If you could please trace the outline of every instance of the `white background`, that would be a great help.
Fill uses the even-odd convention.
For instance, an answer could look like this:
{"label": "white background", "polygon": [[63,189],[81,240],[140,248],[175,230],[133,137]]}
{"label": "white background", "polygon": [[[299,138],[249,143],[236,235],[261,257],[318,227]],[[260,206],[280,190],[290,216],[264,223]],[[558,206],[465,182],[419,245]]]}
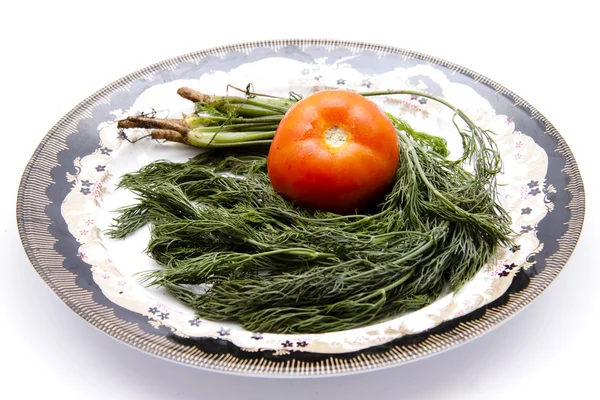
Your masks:
{"label": "white background", "polygon": [[[594,251],[598,246],[598,175],[600,70],[598,64],[600,29],[589,1],[544,2],[506,1],[483,2],[439,1],[389,2],[311,1],[293,2],[257,1],[129,2],[123,1],[69,2],[55,1],[42,2],[15,1],[3,4],[0,25],[0,106],[2,126],[2,184],[0,306],[0,398],[125,399],[233,399],[405,398],[410,399],[535,399],[567,395],[571,398],[592,398],[597,395],[598,321],[600,272]],[[188,52],[236,42],[281,38],[328,38],[371,42],[406,48],[446,59],[481,73],[519,94],[549,119],[572,148],[586,185],[587,213],[580,243],[562,273],[532,305],[493,331],[461,347],[427,359],[391,369],[344,377],[306,380],[288,380],[239,377],[200,370],[168,362],[130,348],[101,333],[70,311],[39,278],[26,257],[18,236],[15,213],[17,190],[21,173],[40,140],[59,119],[85,97],[122,76],[156,62]]]}

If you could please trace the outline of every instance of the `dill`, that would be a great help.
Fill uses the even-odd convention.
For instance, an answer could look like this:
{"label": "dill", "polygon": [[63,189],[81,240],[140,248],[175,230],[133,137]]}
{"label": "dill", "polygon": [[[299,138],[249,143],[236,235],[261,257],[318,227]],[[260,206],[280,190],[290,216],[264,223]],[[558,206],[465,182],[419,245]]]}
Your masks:
{"label": "dill", "polygon": [[[336,331],[360,327],[424,307],[447,293],[458,289],[473,277],[501,246],[512,246],[509,215],[497,202],[495,177],[502,169],[501,159],[489,132],[479,128],[462,112],[446,103],[468,127],[455,124],[462,139],[464,152],[457,162],[449,160],[444,139],[413,130],[406,122],[389,115],[397,130],[401,156],[393,188],[371,212],[358,215],[341,215],[304,208],[280,197],[269,184],[265,154],[242,147],[235,150],[210,149],[184,163],[157,161],[122,177],[119,186],[137,194],[138,202],[121,210],[108,235],[113,238],[123,238],[148,223],[151,227],[151,237],[146,252],[164,268],[142,274],[144,284],[166,287],[178,300],[197,311],[200,317],[212,320],[233,320],[249,331],[289,333],[314,333]],[[261,100],[229,102],[221,115],[216,111],[226,103],[210,103],[211,114],[202,118],[221,118],[217,123],[244,124],[243,118],[261,118],[260,124],[276,124],[282,110],[281,101],[269,99],[269,107],[261,108]],[[236,104],[242,104],[253,116],[236,115]],[[464,169],[464,163],[472,165],[472,173]]]}

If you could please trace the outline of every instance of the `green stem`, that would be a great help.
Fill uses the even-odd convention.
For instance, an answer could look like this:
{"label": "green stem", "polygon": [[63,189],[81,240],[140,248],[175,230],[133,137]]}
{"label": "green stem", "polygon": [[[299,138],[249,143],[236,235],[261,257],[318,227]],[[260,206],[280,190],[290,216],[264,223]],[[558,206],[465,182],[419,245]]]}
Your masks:
{"label": "green stem", "polygon": [[[249,255],[250,259],[265,257],[273,255],[282,254],[289,254],[299,256],[307,257],[313,260],[318,258],[322,258],[335,257],[335,254],[329,253],[324,253],[316,251],[311,249],[305,248],[286,248],[257,253]],[[261,244],[252,240],[248,240],[248,242],[254,244],[258,245]]]}
{"label": "green stem", "polygon": [[[423,245],[410,252],[404,256],[394,262],[395,265],[398,265],[404,262],[422,254],[436,244],[440,238],[434,232],[431,236],[430,240]],[[440,230],[446,230],[449,224],[446,220],[440,224]],[[387,286],[385,289],[387,290]]]}
{"label": "green stem", "polygon": [[214,143],[216,142],[199,144],[187,143],[195,147],[204,148],[227,148],[242,147],[258,145],[270,146],[273,140],[254,140],[252,141],[237,142],[223,143]]}
{"label": "green stem", "polygon": [[436,101],[441,103],[445,105],[454,111],[457,111],[457,108],[442,98],[437,96],[422,92],[411,90],[392,90],[388,91],[378,91],[358,93],[365,97],[387,95],[414,95],[428,98]]}
{"label": "green stem", "polygon": [[[395,266],[419,256],[428,250],[438,242],[439,238],[435,235],[426,234],[423,236],[429,236],[430,240],[402,257],[394,262]],[[403,283],[408,279],[409,279],[415,269],[413,266],[404,276],[385,287],[380,289],[361,299],[361,301],[367,300],[378,295],[379,293],[383,293],[385,296],[385,293],[393,289]],[[440,227],[447,228],[449,224],[447,222],[440,224]],[[362,275],[364,275],[367,273],[363,273],[356,276],[355,277]]]}
{"label": "green stem", "polygon": [[294,102],[289,101],[279,100],[260,100],[256,99],[246,98],[231,96],[223,96],[215,99],[215,100],[212,104],[217,108],[229,104],[239,104],[252,106],[280,113],[284,115]]}
{"label": "green stem", "polygon": [[374,243],[378,243],[382,241],[384,241],[395,236],[404,236],[411,235],[423,237],[429,237],[430,235],[426,233],[419,232],[413,231],[393,231],[395,232],[390,232],[382,234],[372,236],[372,242]]}
{"label": "green stem", "polygon": [[191,115],[186,117],[186,123],[189,128],[192,129],[204,126],[210,126],[219,125],[224,123],[228,123],[232,125],[238,125],[266,123],[277,124],[280,122],[283,116],[278,114],[278,115],[261,116],[252,118],[232,118],[223,116],[201,115]]}
{"label": "green stem", "polygon": [[[417,172],[421,178],[423,182],[436,196],[440,200],[447,206],[452,209],[457,213],[465,214],[465,211],[456,206],[454,203],[449,200],[430,182],[422,168],[421,164],[417,162],[413,163],[416,168]],[[404,140],[407,147],[411,156],[416,160],[418,159],[418,156],[413,145],[409,140],[405,140],[405,137],[402,135],[397,135]]]}
{"label": "green stem", "polygon": [[422,92],[411,90],[393,90],[389,91],[378,91],[358,93],[365,97],[387,95],[414,95],[431,99],[440,103],[444,105],[452,110],[461,117],[468,126],[473,129],[477,127],[473,121],[461,110],[442,98],[437,96]]}
{"label": "green stem", "polygon": [[[397,265],[402,263],[415,257],[419,256],[431,248],[436,244],[439,239],[436,235],[433,235],[430,240],[423,245],[418,248],[407,254],[393,263]],[[390,291],[402,284],[406,282],[412,275],[415,269],[416,268],[411,268],[407,273],[397,280],[383,288],[379,289],[361,300],[364,301],[376,296],[379,294],[383,294],[385,297],[385,293]],[[439,226],[447,227],[448,225],[447,221]]]}
{"label": "green stem", "polygon": [[266,123],[241,123],[239,124],[232,124],[213,126],[200,126],[193,129],[194,132],[210,133],[231,132],[255,132],[276,131],[278,127],[278,124]]}
{"label": "green stem", "polygon": [[253,144],[270,144],[275,133],[275,131],[260,132],[224,132],[226,131],[211,133],[213,132],[200,132],[196,130],[191,130],[186,137],[187,143],[193,146],[203,148],[230,147],[241,146]]}

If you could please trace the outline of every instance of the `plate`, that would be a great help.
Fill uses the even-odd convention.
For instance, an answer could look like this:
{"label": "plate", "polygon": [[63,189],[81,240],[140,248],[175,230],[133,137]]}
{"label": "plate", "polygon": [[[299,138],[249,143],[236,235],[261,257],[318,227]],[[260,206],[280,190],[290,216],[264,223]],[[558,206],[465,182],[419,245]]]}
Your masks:
{"label": "plate", "polygon": [[[43,139],[27,166],[20,185],[17,204],[18,225],[23,245],[34,268],[49,286],[76,313],[102,331],[145,352],[178,362],[211,370],[259,376],[293,376],[332,375],[372,370],[406,363],[456,347],[487,332],[518,312],[540,294],[560,272],[576,245],[584,218],[584,191],[577,165],[565,141],[546,118],[513,92],[479,74],[449,62],[407,50],[365,43],[324,40],[278,40],[231,45],[197,52],[161,62],[128,75],[91,95],[62,118]],[[144,288],[136,279],[135,273],[156,267],[143,253],[149,232],[142,230],[125,241],[110,240],[104,235],[117,207],[135,201],[129,192],[114,189],[119,177],[157,159],[185,160],[199,151],[147,140],[131,144],[120,135],[115,123],[124,116],[146,113],[170,118],[193,111],[193,105],[175,95],[178,87],[188,86],[207,93],[224,94],[228,84],[243,87],[250,83],[259,92],[283,95],[293,92],[302,95],[329,88],[361,91],[413,89],[442,97],[465,111],[478,125],[493,130],[506,168],[500,178],[500,201],[511,215],[520,250],[514,252],[502,249],[468,284],[423,309],[369,326],[346,331],[299,335],[283,335],[246,331],[235,324],[209,321],[198,317],[160,290]],[[460,143],[452,132],[451,112],[421,96],[385,96],[374,99],[382,108],[409,121],[415,128],[448,138],[452,154],[460,153]]]}

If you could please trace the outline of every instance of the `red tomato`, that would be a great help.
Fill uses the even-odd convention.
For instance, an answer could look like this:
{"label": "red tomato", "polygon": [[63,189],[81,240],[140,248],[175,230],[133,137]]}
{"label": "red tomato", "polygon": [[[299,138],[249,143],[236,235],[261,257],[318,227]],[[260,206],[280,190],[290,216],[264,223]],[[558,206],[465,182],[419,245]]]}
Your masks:
{"label": "red tomato", "polygon": [[310,207],[342,214],[354,212],[381,198],[394,179],[399,157],[398,139],[395,128],[382,109],[370,100],[356,93],[339,90],[329,90],[315,93],[299,101],[288,110],[278,127],[268,155],[268,172],[272,186],[284,197]]}

